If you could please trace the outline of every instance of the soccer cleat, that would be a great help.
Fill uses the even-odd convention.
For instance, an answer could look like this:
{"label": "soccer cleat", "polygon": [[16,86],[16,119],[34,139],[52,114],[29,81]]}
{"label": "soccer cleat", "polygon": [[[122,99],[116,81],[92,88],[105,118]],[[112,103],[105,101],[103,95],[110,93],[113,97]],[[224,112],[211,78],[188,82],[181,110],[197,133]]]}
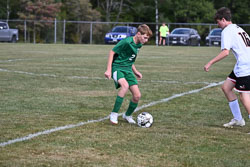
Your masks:
{"label": "soccer cleat", "polygon": [[224,124],[223,126],[227,128],[233,128],[233,126],[242,126],[240,127],[245,126],[245,122],[244,119],[243,119],[239,121],[235,119],[233,119],[228,123]]}
{"label": "soccer cleat", "polygon": [[126,116],[124,112],[123,117],[128,123],[132,124],[136,124],[137,123],[133,120],[132,116]]}
{"label": "soccer cleat", "polygon": [[111,111],[110,118],[110,122],[113,124],[118,124],[118,113],[112,112]]}

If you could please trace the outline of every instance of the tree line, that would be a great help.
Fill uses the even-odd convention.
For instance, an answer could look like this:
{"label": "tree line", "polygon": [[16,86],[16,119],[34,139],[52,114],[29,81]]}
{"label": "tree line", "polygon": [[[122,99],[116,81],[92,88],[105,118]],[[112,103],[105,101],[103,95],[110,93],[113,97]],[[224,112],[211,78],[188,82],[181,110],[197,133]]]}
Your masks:
{"label": "tree line", "polygon": [[[230,8],[233,14],[233,22],[240,24],[250,24],[250,13],[249,11],[250,5],[249,1],[244,0],[171,0],[98,0],[0,0],[0,20],[7,20],[19,19],[24,20],[43,20],[49,22],[40,22],[35,25],[36,29],[28,30],[34,34],[46,35],[39,32],[46,27],[54,26],[52,21],[56,18],[58,20],[87,21],[123,22],[156,22],[155,16],[156,6],[158,9],[159,17],[159,23],[163,22],[170,23],[214,23],[213,17],[217,9],[223,6]],[[84,24],[79,26],[75,35],[71,35],[72,40],[79,43],[83,42],[80,36],[87,29]]]}

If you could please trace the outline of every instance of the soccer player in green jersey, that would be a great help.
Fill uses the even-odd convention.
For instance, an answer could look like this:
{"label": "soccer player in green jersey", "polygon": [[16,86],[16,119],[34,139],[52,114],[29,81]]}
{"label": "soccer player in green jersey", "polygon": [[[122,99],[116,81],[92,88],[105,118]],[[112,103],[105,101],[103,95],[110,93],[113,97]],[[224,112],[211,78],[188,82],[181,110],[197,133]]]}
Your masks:
{"label": "soccer player in green jersey", "polygon": [[140,80],[142,78],[142,74],[137,70],[134,64],[135,60],[137,56],[138,52],[144,43],[148,42],[149,38],[152,36],[152,32],[150,28],[145,24],[141,24],[138,28],[136,35],[132,37],[128,37],[122,40],[110,51],[108,60],[107,65],[107,69],[105,73],[105,77],[109,79],[112,78],[114,81],[116,89],[120,88],[112,111],[110,115],[110,121],[114,124],[118,124],[118,112],[122,104],[124,97],[129,89],[133,96],[128,107],[127,112],[123,114],[123,118],[127,121],[132,124],[136,123],[131,116],[138,104],[141,95],[136,77]]}

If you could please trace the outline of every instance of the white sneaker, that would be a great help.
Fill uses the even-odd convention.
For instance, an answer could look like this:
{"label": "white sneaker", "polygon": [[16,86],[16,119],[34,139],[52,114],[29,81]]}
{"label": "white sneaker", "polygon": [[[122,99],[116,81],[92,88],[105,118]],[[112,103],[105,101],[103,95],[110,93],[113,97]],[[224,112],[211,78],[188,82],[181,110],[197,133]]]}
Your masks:
{"label": "white sneaker", "polygon": [[133,120],[132,116],[126,116],[124,112],[123,117],[128,123],[132,124],[136,124],[137,123]]}
{"label": "white sneaker", "polygon": [[233,119],[228,123],[224,124],[223,126],[227,128],[233,128],[233,126],[242,126],[240,127],[245,126],[245,122],[244,119],[243,119],[239,121],[235,119]]}
{"label": "white sneaker", "polygon": [[110,122],[113,124],[118,124],[118,113],[112,112],[111,111],[110,118]]}

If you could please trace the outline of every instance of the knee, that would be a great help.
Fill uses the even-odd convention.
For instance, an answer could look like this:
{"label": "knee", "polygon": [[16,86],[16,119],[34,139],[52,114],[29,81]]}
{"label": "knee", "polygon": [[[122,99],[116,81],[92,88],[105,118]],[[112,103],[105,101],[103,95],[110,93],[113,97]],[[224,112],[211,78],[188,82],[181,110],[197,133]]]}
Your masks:
{"label": "knee", "polygon": [[141,97],[141,93],[140,92],[133,95],[133,101],[135,102],[139,102],[139,101]]}
{"label": "knee", "polygon": [[221,87],[222,91],[225,93],[230,92],[228,91],[232,91],[226,86],[228,85],[223,84]]}

